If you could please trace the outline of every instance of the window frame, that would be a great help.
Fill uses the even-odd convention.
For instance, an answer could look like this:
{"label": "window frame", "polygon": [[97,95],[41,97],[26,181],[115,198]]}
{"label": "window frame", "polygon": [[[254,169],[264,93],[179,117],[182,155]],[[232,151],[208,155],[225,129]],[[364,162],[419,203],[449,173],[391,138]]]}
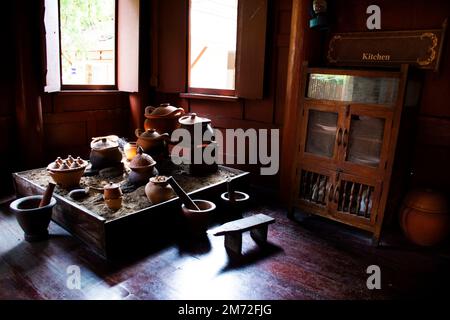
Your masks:
{"label": "window frame", "polygon": [[60,4],[61,0],[58,0],[58,25],[59,55],[59,66],[60,70],[59,74],[60,82],[60,91],[81,90],[87,90],[91,91],[96,90],[109,90],[114,91],[118,90],[118,0],[114,0],[115,7],[114,28],[115,28],[114,33],[115,34],[114,39],[114,85],[105,85],[73,84],[64,84],[62,75],[63,71],[62,66],[62,57],[61,59],[62,52],[61,29],[61,15]]}
{"label": "window frame", "polygon": [[[190,87],[191,63],[191,15],[191,0],[188,1],[187,34],[187,93],[209,95],[213,96],[236,97],[237,62],[238,50],[238,38],[237,40],[238,33],[237,29],[236,42],[235,67],[234,89],[227,89],[205,88]],[[236,23],[238,30],[239,16],[239,2],[242,0],[238,0],[237,19]]]}

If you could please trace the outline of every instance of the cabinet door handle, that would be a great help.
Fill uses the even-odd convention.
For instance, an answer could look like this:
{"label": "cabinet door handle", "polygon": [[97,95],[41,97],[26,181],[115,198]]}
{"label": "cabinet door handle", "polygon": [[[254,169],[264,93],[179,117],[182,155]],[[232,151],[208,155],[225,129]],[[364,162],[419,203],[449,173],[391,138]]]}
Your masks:
{"label": "cabinet door handle", "polygon": [[331,202],[332,200],[333,193],[332,192],[333,188],[333,184],[330,184],[327,191],[328,197],[328,202]]}
{"label": "cabinet door handle", "polygon": [[346,128],[343,133],[343,144],[344,148],[346,148],[348,144],[348,140],[349,134],[348,136],[348,131]]}
{"label": "cabinet door handle", "polygon": [[334,202],[337,203],[338,203],[338,197],[340,189],[338,185],[337,185],[334,192]]}
{"label": "cabinet door handle", "polygon": [[337,132],[336,139],[337,145],[340,146],[342,142],[342,128],[339,128]]}

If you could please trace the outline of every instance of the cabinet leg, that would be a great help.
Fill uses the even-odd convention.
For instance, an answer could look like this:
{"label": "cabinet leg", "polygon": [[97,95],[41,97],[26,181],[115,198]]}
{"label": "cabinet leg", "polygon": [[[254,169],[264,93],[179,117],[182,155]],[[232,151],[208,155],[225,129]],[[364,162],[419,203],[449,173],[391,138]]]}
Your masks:
{"label": "cabinet leg", "polygon": [[294,220],[294,216],[295,210],[293,206],[290,206],[287,211],[287,216],[290,220]]}
{"label": "cabinet leg", "polygon": [[265,225],[255,228],[251,229],[250,234],[253,240],[258,244],[264,244],[267,242],[268,226],[269,225]]}
{"label": "cabinet leg", "polygon": [[242,234],[240,233],[230,233],[225,235],[225,247],[227,252],[233,255],[241,255],[242,245]]}

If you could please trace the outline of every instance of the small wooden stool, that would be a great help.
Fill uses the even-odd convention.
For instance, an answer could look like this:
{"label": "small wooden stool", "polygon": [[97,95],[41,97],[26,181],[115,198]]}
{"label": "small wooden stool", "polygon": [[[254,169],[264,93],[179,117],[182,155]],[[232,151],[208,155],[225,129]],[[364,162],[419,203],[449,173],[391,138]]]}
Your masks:
{"label": "small wooden stool", "polygon": [[256,215],[233,221],[226,223],[219,227],[207,232],[216,236],[225,235],[225,247],[229,253],[237,254],[240,255],[242,248],[242,232],[250,231],[251,238],[258,244],[261,245],[267,242],[268,225],[274,223],[276,219],[263,214],[258,214]]}

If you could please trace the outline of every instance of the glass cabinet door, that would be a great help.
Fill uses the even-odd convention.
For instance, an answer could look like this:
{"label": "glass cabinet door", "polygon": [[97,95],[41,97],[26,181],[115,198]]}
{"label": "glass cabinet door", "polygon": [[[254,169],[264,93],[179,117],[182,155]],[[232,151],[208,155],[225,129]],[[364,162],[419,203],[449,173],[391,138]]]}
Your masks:
{"label": "glass cabinet door", "polygon": [[369,77],[348,75],[330,74],[311,73],[309,77],[306,96],[308,98],[315,99],[350,102],[354,103],[369,104],[394,105],[397,100],[399,85],[399,78],[389,77]]}
{"label": "glass cabinet door", "polygon": [[377,170],[384,166],[388,144],[391,121],[391,113],[380,113],[365,110],[356,106],[351,106],[352,110],[346,120],[346,124],[343,135],[343,150],[344,148],[343,159],[346,165],[357,165],[361,168],[367,168],[367,170]]}
{"label": "glass cabinet door", "polygon": [[304,152],[311,155],[327,158],[335,158],[335,149],[336,137],[338,129],[338,123],[339,115],[337,111],[320,110],[311,108],[308,108],[307,120],[306,137]]}
{"label": "glass cabinet door", "polygon": [[378,167],[380,163],[385,124],[385,119],[358,115],[352,115],[350,121],[350,126],[347,151],[346,157],[346,161],[372,167]]}

